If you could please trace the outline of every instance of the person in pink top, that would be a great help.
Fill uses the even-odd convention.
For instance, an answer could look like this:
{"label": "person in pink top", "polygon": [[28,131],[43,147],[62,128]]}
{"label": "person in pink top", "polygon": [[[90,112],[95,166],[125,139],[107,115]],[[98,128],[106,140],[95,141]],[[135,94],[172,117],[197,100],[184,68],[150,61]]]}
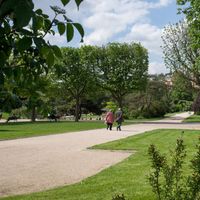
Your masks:
{"label": "person in pink top", "polygon": [[111,111],[107,112],[105,119],[105,121],[107,125],[107,130],[110,129],[108,130],[112,130],[112,128],[114,120],[114,115],[112,111],[110,110]]}

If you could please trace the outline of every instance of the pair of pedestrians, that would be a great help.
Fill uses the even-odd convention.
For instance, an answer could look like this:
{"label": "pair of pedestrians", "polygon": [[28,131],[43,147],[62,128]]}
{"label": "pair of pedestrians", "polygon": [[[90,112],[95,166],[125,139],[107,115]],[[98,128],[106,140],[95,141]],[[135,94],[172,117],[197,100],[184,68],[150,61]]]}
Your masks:
{"label": "pair of pedestrians", "polygon": [[106,115],[105,121],[107,125],[107,130],[112,130],[113,122],[116,121],[117,123],[117,131],[121,131],[121,127],[123,119],[121,108],[120,107],[116,113],[115,114],[115,118],[113,112],[110,110]]}

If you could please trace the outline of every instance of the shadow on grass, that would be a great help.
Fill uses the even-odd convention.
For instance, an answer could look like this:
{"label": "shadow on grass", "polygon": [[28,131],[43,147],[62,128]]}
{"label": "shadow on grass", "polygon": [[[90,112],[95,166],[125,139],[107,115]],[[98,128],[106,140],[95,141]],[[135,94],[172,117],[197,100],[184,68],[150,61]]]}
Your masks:
{"label": "shadow on grass", "polygon": [[4,129],[0,129],[0,132],[17,132],[21,130],[14,130]]}

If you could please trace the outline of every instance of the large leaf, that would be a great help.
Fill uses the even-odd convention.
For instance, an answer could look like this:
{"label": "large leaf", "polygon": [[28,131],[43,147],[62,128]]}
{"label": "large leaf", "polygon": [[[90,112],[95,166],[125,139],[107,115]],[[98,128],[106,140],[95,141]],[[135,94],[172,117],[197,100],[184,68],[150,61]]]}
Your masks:
{"label": "large leaf", "polygon": [[67,28],[66,35],[67,33],[66,37],[67,35],[67,40],[69,43],[72,39],[74,35],[74,29],[71,23],[67,23]]}
{"label": "large leaf", "polygon": [[60,48],[58,46],[54,45],[53,44],[52,48],[56,57],[61,58],[62,58],[62,54]]}
{"label": "large leaf", "polygon": [[52,51],[50,51],[47,57],[47,62],[48,66],[53,66],[54,62],[54,55]]}
{"label": "large leaf", "polygon": [[64,6],[68,4],[70,0],[61,0],[61,1]]}
{"label": "large leaf", "polygon": [[44,26],[44,18],[41,16],[35,16],[33,17],[32,26],[35,34],[36,33],[37,33],[38,30]]}
{"label": "large leaf", "polygon": [[65,24],[61,22],[59,22],[57,26],[58,28],[59,34],[62,35],[64,34],[65,30]]}
{"label": "large leaf", "polygon": [[84,30],[81,24],[77,23],[73,23],[73,24],[78,31],[82,38],[83,40],[84,34]]}
{"label": "large leaf", "polygon": [[24,27],[28,25],[30,21],[32,16],[33,16],[33,10],[34,6],[32,2],[33,1],[27,0],[18,0],[17,4],[14,10],[15,17],[16,19],[15,23],[16,27],[20,28]]}
{"label": "large leaf", "polygon": [[35,12],[36,14],[41,15],[43,14],[43,11],[41,9],[37,9]]}
{"label": "large leaf", "polygon": [[40,52],[42,56],[42,57],[47,58],[50,51],[51,50],[49,46],[45,45],[47,46],[44,46],[42,47]]}
{"label": "large leaf", "polygon": [[0,15],[0,19],[5,17],[5,15],[10,14],[12,10],[14,10],[15,5],[16,7],[17,1],[18,0],[7,0],[1,3]]}
{"label": "large leaf", "polygon": [[27,49],[30,48],[31,44],[32,46],[32,39],[28,37],[23,37],[25,38],[20,39],[17,45],[18,46],[18,50],[21,52],[22,52]]}
{"label": "large leaf", "polygon": [[46,41],[42,38],[40,38],[34,37],[34,42],[37,48],[40,49],[44,46],[45,42]]}
{"label": "large leaf", "polygon": [[83,0],[75,0],[75,1],[76,2],[78,9]]}

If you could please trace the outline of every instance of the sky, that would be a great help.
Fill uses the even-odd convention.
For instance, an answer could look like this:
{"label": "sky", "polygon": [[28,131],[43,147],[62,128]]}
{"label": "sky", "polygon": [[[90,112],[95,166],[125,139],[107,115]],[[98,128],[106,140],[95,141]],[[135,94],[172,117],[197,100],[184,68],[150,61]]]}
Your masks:
{"label": "sky", "polygon": [[[177,14],[176,0],[84,0],[80,6],[79,11],[77,8],[73,0],[72,0],[65,8],[68,17],[72,19],[73,21],[81,23],[85,31],[84,44],[95,45],[101,46],[111,42],[125,42],[129,43],[134,42],[139,42],[149,51],[149,74],[167,73],[169,71],[164,64],[162,50],[160,46],[162,46],[162,41],[161,37],[163,29],[166,25],[176,23],[184,17]],[[46,38],[51,44],[55,44],[59,46],[67,46],[80,47],[80,37],[77,32],[72,42],[67,43],[65,35],[61,36],[57,33],[53,36],[48,34]],[[57,5],[63,7],[59,0],[32,0],[35,4],[35,9],[41,8],[52,17],[53,13],[50,8],[50,5]]]}

